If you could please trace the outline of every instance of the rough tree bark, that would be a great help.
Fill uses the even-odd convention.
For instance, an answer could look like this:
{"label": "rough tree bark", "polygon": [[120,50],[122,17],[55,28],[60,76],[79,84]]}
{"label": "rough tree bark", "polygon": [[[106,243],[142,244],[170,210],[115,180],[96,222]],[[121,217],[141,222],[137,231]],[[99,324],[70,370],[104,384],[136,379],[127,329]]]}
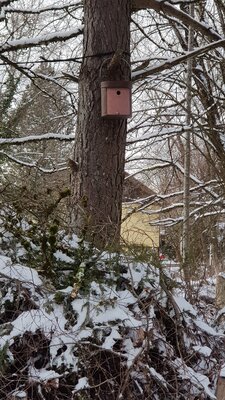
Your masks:
{"label": "rough tree bark", "polygon": [[[105,119],[101,117],[100,81],[105,80],[128,80],[130,76],[129,62],[130,56],[130,0],[84,0],[84,56],[81,68],[79,82],[79,98],[78,119],[75,146],[74,159],[78,166],[78,170],[74,175],[74,222],[77,233],[101,247],[113,243],[118,243],[121,214],[124,171],[125,149],[127,126],[126,120],[114,119]],[[114,54],[122,51],[122,58],[109,68],[110,62]]]}

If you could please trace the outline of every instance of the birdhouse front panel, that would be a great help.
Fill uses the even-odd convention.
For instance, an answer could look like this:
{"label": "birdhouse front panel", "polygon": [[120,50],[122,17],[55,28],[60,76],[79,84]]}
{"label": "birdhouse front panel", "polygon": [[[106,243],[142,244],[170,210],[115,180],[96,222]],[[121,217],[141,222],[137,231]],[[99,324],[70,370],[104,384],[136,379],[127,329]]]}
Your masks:
{"label": "birdhouse front panel", "polygon": [[113,118],[129,118],[131,115],[131,83],[128,81],[107,81],[101,83],[101,113],[102,117]]}
{"label": "birdhouse front panel", "polygon": [[110,115],[116,115],[121,116],[119,115],[124,115],[126,116],[130,114],[130,90],[126,88],[111,88],[107,89],[107,114]]}

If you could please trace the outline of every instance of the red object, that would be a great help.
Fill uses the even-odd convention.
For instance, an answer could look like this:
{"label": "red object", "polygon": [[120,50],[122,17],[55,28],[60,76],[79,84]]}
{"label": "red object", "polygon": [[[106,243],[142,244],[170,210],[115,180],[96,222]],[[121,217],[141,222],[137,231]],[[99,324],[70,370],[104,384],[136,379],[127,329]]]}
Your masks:
{"label": "red object", "polygon": [[105,118],[120,118],[125,119],[131,117],[132,113],[131,98],[131,81],[105,81],[101,83],[101,116]]}
{"label": "red object", "polygon": [[164,254],[160,254],[159,257],[161,261],[165,259],[165,255]]}

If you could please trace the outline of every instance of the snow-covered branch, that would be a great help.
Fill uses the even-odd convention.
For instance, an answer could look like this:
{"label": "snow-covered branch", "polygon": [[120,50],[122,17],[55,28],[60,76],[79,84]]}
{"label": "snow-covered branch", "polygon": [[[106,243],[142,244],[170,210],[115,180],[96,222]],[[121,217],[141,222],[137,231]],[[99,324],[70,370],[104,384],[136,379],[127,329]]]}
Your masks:
{"label": "snow-covered branch", "polygon": [[15,51],[22,49],[31,48],[43,45],[48,45],[49,43],[66,41],[66,40],[77,37],[83,33],[83,25],[81,25],[77,27],[66,31],[66,30],[50,33],[44,35],[40,35],[36,37],[30,37],[32,38],[24,37],[20,39],[10,40],[8,40],[4,45],[3,43],[0,47],[0,53]]}
{"label": "snow-covered branch", "polygon": [[126,145],[129,145],[144,141],[149,140],[155,138],[160,138],[158,137],[165,139],[174,135],[180,135],[189,130],[191,130],[191,128],[187,126],[179,126],[181,127],[173,128],[164,128],[160,130],[149,133],[144,134],[136,139],[132,139],[128,141],[127,141]]}
{"label": "snow-covered branch", "polygon": [[69,141],[73,141],[74,139],[74,134],[67,135],[63,135],[52,133],[48,133],[46,134],[38,135],[34,135],[16,138],[0,138],[0,145],[19,145],[30,142],[35,142],[45,140],[50,140]]}
{"label": "snow-covered branch", "polygon": [[169,161],[167,161],[163,163],[162,162],[158,164],[155,164],[151,166],[145,167],[147,168],[141,168],[143,169],[139,170],[138,171],[131,174],[129,174],[129,176],[125,178],[125,180],[135,176],[141,173],[148,171],[152,171],[156,169],[161,169],[166,168],[170,166],[173,166],[173,163]]}
{"label": "snow-covered branch", "polygon": [[[82,2],[79,0],[78,1],[74,1],[67,4],[61,5],[56,5],[48,6],[40,8],[20,8],[8,7],[3,11],[7,14],[8,13],[13,13],[32,14],[40,14],[45,12],[54,11],[67,10],[72,7],[75,7],[82,6]],[[1,6],[1,2],[0,4]]]}
{"label": "snow-covered branch", "polygon": [[221,39],[195,50],[188,52],[184,55],[169,59],[166,60],[154,66],[152,66],[136,71],[132,73],[132,80],[135,81],[142,79],[148,76],[156,74],[165,70],[170,69],[175,66],[185,62],[189,59],[193,57],[196,57],[202,54],[204,54],[211,50],[215,49],[219,47],[224,47],[225,45],[225,39]]}
{"label": "snow-covered branch", "polygon": [[4,156],[5,157],[9,160],[21,166],[29,168],[35,168],[39,170],[41,172],[47,174],[52,174],[56,172],[59,172],[67,170],[68,168],[67,166],[58,168],[59,167],[47,168],[41,167],[38,162],[32,161],[34,162],[29,162],[21,160],[18,158],[5,152],[1,151],[0,150],[0,155]]}
{"label": "snow-covered branch", "polygon": [[210,26],[203,22],[200,22],[193,18],[188,14],[175,7],[175,6],[166,1],[156,0],[132,0],[132,6],[133,10],[148,9],[152,9],[158,12],[163,12],[167,16],[171,16],[176,18],[183,23],[188,26],[192,26],[195,30],[199,32],[203,35],[207,37],[211,40],[215,40],[217,41],[223,38]]}
{"label": "snow-covered branch", "polygon": [[[192,174],[191,173],[190,178],[194,183],[201,185],[204,183],[197,178],[197,177]],[[205,191],[209,193],[210,195],[216,199],[218,198],[218,194],[211,190],[210,188],[206,187],[205,186]],[[178,163],[175,164],[175,165],[178,170],[182,173],[184,174],[184,170],[183,166]]]}

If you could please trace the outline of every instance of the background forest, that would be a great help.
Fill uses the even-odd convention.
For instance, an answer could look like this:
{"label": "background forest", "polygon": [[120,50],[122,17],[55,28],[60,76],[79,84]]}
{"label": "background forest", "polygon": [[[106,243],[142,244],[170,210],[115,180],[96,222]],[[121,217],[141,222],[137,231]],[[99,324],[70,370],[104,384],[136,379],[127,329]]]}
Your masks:
{"label": "background forest", "polygon": [[[155,6],[133,13],[131,17],[131,58],[133,89],[133,117],[129,121],[127,138],[126,169],[130,174],[135,175],[154,190],[156,194],[150,201],[154,206],[155,219],[166,231],[168,245],[173,248],[173,254],[181,261],[180,240],[182,233],[185,155],[187,151],[187,140],[190,141],[190,175],[189,212],[190,256],[200,264],[209,262],[210,252],[216,263],[223,264],[223,248],[224,164],[224,119],[224,60],[223,49],[224,5],[219,1],[211,2],[199,1],[194,4],[192,43],[188,44],[188,28],[186,18],[189,12],[189,2],[161,5],[156,1]],[[2,6],[1,93],[1,139],[2,201],[13,207],[16,202],[24,202],[24,211],[32,214],[37,207],[45,206],[42,197],[50,203],[60,196],[60,191],[70,187],[70,171],[68,159],[73,159],[73,139],[75,134],[78,103],[78,87],[79,69],[82,58],[82,5],[79,1],[59,6],[42,2],[36,5],[15,1]],[[190,84],[191,108],[191,118],[188,117],[187,88]],[[189,83],[187,61],[192,53],[192,77]],[[64,211],[67,215],[61,216],[67,227],[71,210],[67,207]],[[37,195],[40,201],[34,200]]]}
{"label": "background forest", "polygon": [[[82,119],[91,120],[93,116],[82,107],[85,69],[95,62],[104,67],[120,49],[101,55],[90,55],[83,39],[87,32],[90,1],[66,0],[0,0],[0,171],[0,289],[1,293],[0,332],[0,399],[75,399],[79,400],[104,399],[131,399],[223,399],[217,384],[223,382],[224,347],[223,274],[225,267],[224,247],[225,243],[225,120],[225,6],[223,0],[204,0],[192,1],[126,0],[130,21],[130,52],[123,54],[125,73],[132,81],[132,116],[124,126],[126,137],[125,171],[140,181],[151,189],[153,194],[142,199],[135,211],[148,215],[152,225],[159,227],[161,240],[160,250],[180,266],[168,271],[155,255],[131,246],[126,254],[116,251],[110,230],[98,229],[91,237],[87,219],[82,230],[77,230],[76,221],[83,219],[89,198],[83,195],[77,207],[77,190],[84,194],[88,168],[80,173],[88,157],[98,186],[92,185],[93,201],[91,207],[99,216],[99,221],[115,221],[105,213],[105,196],[98,205],[96,198],[111,188],[118,203],[116,221],[120,218],[124,172],[116,158],[115,164],[99,166],[104,149],[98,143],[96,133],[91,131],[87,138],[81,135]],[[93,0],[94,7],[102,9],[102,14],[114,15],[111,0]],[[99,176],[101,167],[115,185],[107,189]],[[95,82],[99,87],[104,68],[100,68]],[[94,108],[91,97],[86,107]],[[115,4],[122,8],[121,0],[115,0]],[[92,151],[87,155],[90,143]],[[111,171],[113,165],[119,168]]]}

